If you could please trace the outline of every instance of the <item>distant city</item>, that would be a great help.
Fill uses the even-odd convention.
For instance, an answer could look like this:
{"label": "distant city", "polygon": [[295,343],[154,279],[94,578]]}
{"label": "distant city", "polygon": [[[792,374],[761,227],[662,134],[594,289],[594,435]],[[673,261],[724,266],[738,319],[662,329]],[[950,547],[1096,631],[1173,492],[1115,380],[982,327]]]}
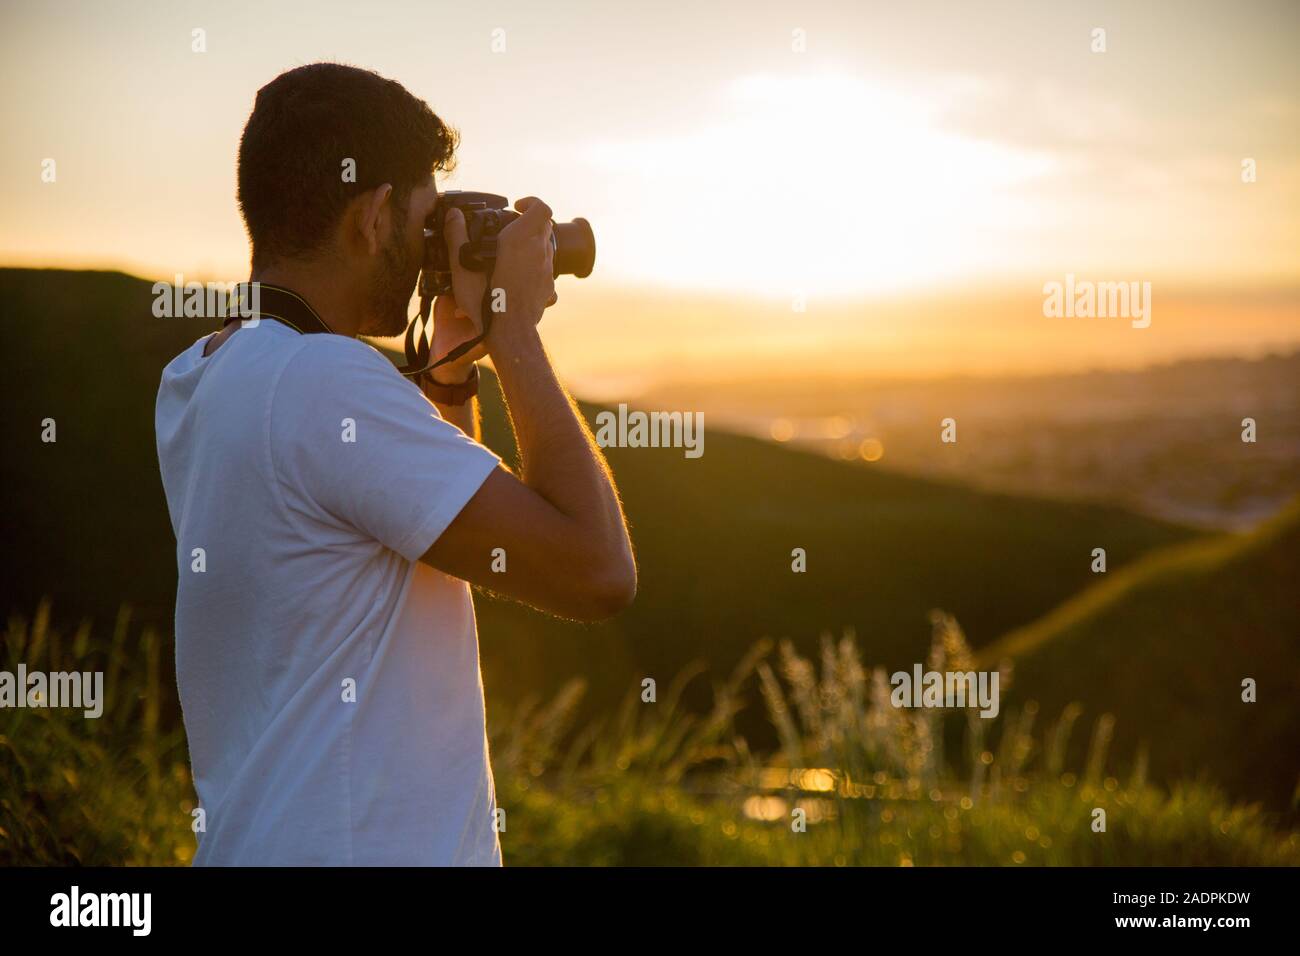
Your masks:
{"label": "distant city", "polygon": [[[1300,352],[1254,360],[1220,359],[1186,361],[1139,371],[1098,372],[1052,376],[885,381],[809,378],[797,383],[761,381],[665,386],[642,398],[649,407],[683,407],[704,411],[707,422],[861,464],[1019,494],[1107,501],[1170,520],[1212,529],[1245,530],[1271,515],[1300,491]],[[940,442],[941,422],[948,417],[956,422],[956,443]],[[1254,420],[1255,442],[1243,441],[1243,419]]]}

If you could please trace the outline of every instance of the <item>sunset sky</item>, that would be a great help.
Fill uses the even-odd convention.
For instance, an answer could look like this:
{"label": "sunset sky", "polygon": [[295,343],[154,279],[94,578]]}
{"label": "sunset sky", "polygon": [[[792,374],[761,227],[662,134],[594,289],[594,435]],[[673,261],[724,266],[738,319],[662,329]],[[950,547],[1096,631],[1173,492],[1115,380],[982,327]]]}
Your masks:
{"label": "sunset sky", "polygon": [[[233,195],[237,142],[258,88],[286,68],[325,58],[355,63],[399,80],[463,133],[460,166],[449,186],[544,196],[562,219],[585,215],[596,229],[600,254],[591,280],[563,283],[553,324],[561,362],[579,374],[718,359],[738,334],[748,361],[852,341],[901,356],[928,337],[990,369],[1028,366],[1010,357],[1028,348],[1044,366],[1078,360],[1079,350],[1054,351],[993,321],[962,344],[961,314],[990,313],[1001,296],[1037,307],[1043,283],[1071,273],[1099,280],[1151,280],[1166,303],[1180,297],[1203,312],[1219,302],[1224,320],[1263,295],[1270,305],[1240,320],[1263,336],[1237,342],[1168,322],[1131,354],[1229,351],[1300,338],[1294,290],[1300,285],[1300,5],[1293,3],[653,3],[392,3],[13,3],[0,13],[6,143],[0,158],[0,264],[116,268],[150,278],[244,279],[248,249]],[[886,298],[914,318],[881,326],[869,304]],[[1097,361],[1124,362],[1124,356],[1098,343]],[[195,28],[206,30],[207,53],[191,52]],[[40,181],[46,158],[57,161],[57,182]],[[1256,160],[1257,183],[1241,182],[1246,158]],[[1091,52],[1097,27],[1106,29],[1106,53]],[[745,315],[767,316],[749,336]],[[497,28],[504,30],[505,51],[492,51]],[[796,294],[808,301],[802,314],[789,309]]]}

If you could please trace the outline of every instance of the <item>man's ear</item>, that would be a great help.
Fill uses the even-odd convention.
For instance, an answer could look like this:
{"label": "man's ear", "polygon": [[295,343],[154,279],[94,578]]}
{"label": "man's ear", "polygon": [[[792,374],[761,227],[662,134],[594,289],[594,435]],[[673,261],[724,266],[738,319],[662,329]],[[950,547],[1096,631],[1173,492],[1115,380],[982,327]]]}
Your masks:
{"label": "man's ear", "polygon": [[376,255],[384,245],[382,234],[385,222],[392,223],[392,201],[393,188],[391,184],[385,183],[363,195],[356,216],[356,225],[362,242],[370,255]]}

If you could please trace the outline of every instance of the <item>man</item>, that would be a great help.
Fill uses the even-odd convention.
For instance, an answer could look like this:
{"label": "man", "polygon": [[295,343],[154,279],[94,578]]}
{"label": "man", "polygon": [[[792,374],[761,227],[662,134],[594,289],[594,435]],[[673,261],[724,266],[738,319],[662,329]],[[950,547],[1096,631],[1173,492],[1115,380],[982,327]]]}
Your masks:
{"label": "man", "polygon": [[[315,64],[287,72],[260,90],[239,147],[238,191],[265,315],[256,323],[235,322],[184,351],[163,372],[156,410],[157,449],[178,551],[175,664],[202,821],[196,864],[500,865],[470,582],[563,617],[596,621],[630,604],[637,577],[624,518],[608,466],[549,364],[535,325],[554,299],[550,210],[536,198],[518,202],[521,217],[502,230],[492,285],[506,303],[484,344],[415,385],[358,336],[401,333],[422,258],[423,226],[438,197],[432,173],[450,167],[457,138],[420,99],[375,73],[335,64]],[[487,279],[458,267],[465,220],[455,211],[446,220],[455,294],[436,301],[433,351],[436,356],[475,336]],[[475,358],[491,355],[513,422],[521,462],[518,477],[478,441]],[[292,309],[332,334],[304,334],[269,317]]]}

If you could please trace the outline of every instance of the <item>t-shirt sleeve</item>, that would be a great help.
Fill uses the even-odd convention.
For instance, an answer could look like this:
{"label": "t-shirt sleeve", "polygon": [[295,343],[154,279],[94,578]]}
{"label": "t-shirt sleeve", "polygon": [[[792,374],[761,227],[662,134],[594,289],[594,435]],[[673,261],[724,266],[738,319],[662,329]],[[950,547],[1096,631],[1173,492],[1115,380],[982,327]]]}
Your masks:
{"label": "t-shirt sleeve", "polygon": [[411,560],[417,560],[433,544],[496,467],[501,458],[438,416],[436,408],[375,349],[355,340],[313,334],[284,368],[273,394],[269,430],[271,463],[287,508],[314,519],[333,518]]}

